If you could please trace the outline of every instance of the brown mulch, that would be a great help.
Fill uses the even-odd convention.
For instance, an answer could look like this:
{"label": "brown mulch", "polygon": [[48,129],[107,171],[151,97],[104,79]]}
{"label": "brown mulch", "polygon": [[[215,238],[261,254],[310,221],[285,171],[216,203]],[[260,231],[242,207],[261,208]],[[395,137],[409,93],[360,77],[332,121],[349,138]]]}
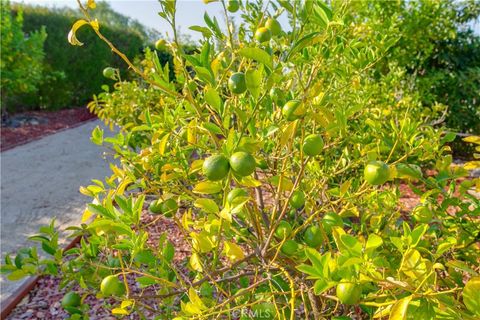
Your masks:
{"label": "brown mulch", "polygon": [[31,111],[13,115],[9,115],[9,117],[25,116],[28,117],[39,118],[43,120],[40,124],[26,124],[19,127],[1,126],[1,138],[0,151],[4,151],[37,139],[64,129],[74,127],[86,121],[96,118],[86,107],[77,108],[67,109],[56,111]]}

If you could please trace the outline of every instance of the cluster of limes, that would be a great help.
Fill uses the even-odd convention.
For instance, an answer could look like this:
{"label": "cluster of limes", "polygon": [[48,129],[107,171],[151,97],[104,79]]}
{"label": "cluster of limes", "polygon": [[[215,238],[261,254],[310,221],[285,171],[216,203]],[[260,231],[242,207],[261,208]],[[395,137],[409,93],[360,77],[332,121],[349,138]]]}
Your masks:
{"label": "cluster of limes", "polygon": [[162,214],[166,217],[173,217],[177,211],[178,209],[178,205],[176,201],[172,198],[170,198],[165,200],[161,199],[158,199],[151,202],[149,208],[150,212],[154,214]]}
{"label": "cluster of limes", "polygon": [[205,159],[202,170],[207,179],[212,181],[216,181],[224,179],[228,175],[230,168],[237,176],[243,177],[251,175],[255,170],[257,164],[254,157],[250,153],[243,151],[239,151],[232,154],[228,160],[224,155],[220,154],[216,154],[209,157]]}

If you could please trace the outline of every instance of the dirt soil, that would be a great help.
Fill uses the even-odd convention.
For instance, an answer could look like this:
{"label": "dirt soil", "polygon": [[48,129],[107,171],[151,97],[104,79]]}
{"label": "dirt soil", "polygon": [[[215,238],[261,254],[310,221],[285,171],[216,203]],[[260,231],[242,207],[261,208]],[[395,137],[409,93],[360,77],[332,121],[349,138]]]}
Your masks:
{"label": "dirt soil", "polygon": [[7,120],[7,123],[2,123],[1,130],[1,138],[0,151],[4,151],[31,141],[67,128],[74,127],[86,121],[96,118],[86,107],[67,109],[56,111],[32,111],[9,115],[10,120]]}

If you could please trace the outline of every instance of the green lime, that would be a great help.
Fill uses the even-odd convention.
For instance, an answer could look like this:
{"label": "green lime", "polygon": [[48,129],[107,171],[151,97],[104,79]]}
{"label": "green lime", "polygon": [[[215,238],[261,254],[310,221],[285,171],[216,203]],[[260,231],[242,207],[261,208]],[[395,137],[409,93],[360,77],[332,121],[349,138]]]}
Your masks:
{"label": "green lime", "polygon": [[312,134],[307,136],[304,140],[303,147],[303,152],[308,156],[315,156],[321,153],[322,149],[323,151],[324,143],[322,137],[318,134]]}
{"label": "green lime", "polygon": [[230,166],[227,158],[221,154],[217,154],[209,157],[204,161],[203,166],[203,172],[207,178],[212,181],[222,180],[226,177],[229,171]]}
{"label": "green lime", "polygon": [[279,35],[282,31],[281,25],[280,24],[277,20],[273,18],[270,18],[266,21],[265,26],[265,27],[269,29],[271,32],[273,36],[275,36]]}
{"label": "green lime", "polygon": [[254,157],[250,154],[246,152],[242,151],[238,151],[240,152],[235,152],[230,158],[230,165],[233,171],[237,174],[241,176],[247,176],[251,174],[255,171],[256,166],[256,162]]}
{"label": "green lime", "polygon": [[149,206],[149,208],[150,212],[154,214],[158,214],[162,213],[161,208],[162,201],[161,199],[157,199],[157,200],[152,201]]}
{"label": "green lime", "polygon": [[228,86],[231,92],[235,94],[240,94],[244,93],[247,89],[246,83],[245,74],[241,72],[237,72],[237,73],[232,74],[228,81]]}
{"label": "green lime", "polygon": [[364,170],[364,177],[367,182],[373,185],[379,185],[383,184],[388,180],[390,171],[388,165],[383,162],[379,161],[373,161],[369,163],[368,163]]}
{"label": "green lime", "polygon": [[297,119],[301,117],[302,115],[298,112],[301,108],[301,101],[299,100],[293,100],[289,101],[283,106],[282,111],[283,116],[289,121],[292,121]]}
{"label": "green lime", "polygon": [[344,304],[348,305],[352,305],[357,304],[360,299],[360,298],[362,291],[361,286],[355,283],[349,282],[342,282],[337,285],[336,290],[336,294],[338,299]]}
{"label": "green lime", "polygon": [[178,205],[176,201],[175,200],[170,198],[162,202],[161,207],[160,205],[161,213],[166,217],[170,217],[174,216],[178,209]]}
{"label": "green lime", "polygon": [[265,27],[261,27],[257,29],[255,33],[255,38],[258,42],[262,43],[266,42],[270,40],[272,36],[272,32],[267,28]]}
{"label": "green lime", "polygon": [[343,219],[337,214],[333,212],[328,212],[330,213],[325,214],[323,218],[322,219],[322,226],[324,230],[328,235],[332,232],[332,228],[335,227],[342,227],[343,225]]}
{"label": "green lime", "polygon": [[106,78],[111,79],[115,79],[116,74],[116,70],[114,68],[110,67],[106,67],[103,71],[103,76]]}
{"label": "green lime", "polygon": [[124,283],[119,280],[117,276],[111,275],[106,277],[102,280],[100,287],[100,290],[103,295],[107,297],[110,296],[122,296],[125,292],[125,287]]}
{"label": "green lime", "polygon": [[295,190],[292,195],[289,202],[292,207],[296,209],[300,209],[301,208],[305,205],[305,196],[302,190]]}
{"label": "green lime", "polygon": [[79,294],[75,292],[71,291],[67,293],[66,293],[63,298],[61,302],[61,306],[64,308],[69,307],[76,307],[80,306],[81,302],[81,298]]}
{"label": "green lime", "polygon": [[298,243],[294,240],[286,240],[283,244],[281,248],[281,252],[285,254],[287,256],[292,256],[296,254],[298,250]]}
{"label": "green lime", "polygon": [[229,0],[227,6],[227,10],[232,13],[234,13],[238,11],[240,6],[238,0]]}
{"label": "green lime", "polygon": [[285,239],[283,238],[288,238],[292,231],[292,227],[289,222],[283,220],[281,221],[280,221],[275,231],[275,237],[280,240]]}
{"label": "green lime", "polygon": [[413,209],[412,215],[415,220],[416,221],[420,223],[427,223],[431,222],[433,215],[432,211],[425,205],[419,205]]}
{"label": "green lime", "polygon": [[307,228],[304,234],[304,242],[310,247],[316,248],[316,247],[320,246],[323,242],[323,235],[321,230],[319,226],[314,225]]}

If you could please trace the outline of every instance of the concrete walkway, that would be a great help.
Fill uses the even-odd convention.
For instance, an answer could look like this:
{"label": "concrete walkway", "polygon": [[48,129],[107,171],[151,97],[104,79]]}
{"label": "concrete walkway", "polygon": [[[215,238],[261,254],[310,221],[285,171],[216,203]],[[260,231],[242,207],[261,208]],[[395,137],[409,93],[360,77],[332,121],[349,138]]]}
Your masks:
{"label": "concrete walkway", "polygon": [[[56,217],[56,225],[63,229],[70,225],[75,225],[80,222],[82,213],[89,198],[79,193],[79,187],[89,185],[92,178],[103,180],[106,176],[111,174],[107,161],[103,159],[103,148],[90,142],[91,131],[102,122],[97,120],[63,131],[0,153],[1,165],[1,257],[3,263],[5,254],[15,251],[24,246],[31,246],[32,242],[27,241],[27,237],[37,233],[39,226],[49,224],[52,218]],[[0,302],[5,301],[23,282],[11,282],[2,277],[0,282],[1,287]]]}

